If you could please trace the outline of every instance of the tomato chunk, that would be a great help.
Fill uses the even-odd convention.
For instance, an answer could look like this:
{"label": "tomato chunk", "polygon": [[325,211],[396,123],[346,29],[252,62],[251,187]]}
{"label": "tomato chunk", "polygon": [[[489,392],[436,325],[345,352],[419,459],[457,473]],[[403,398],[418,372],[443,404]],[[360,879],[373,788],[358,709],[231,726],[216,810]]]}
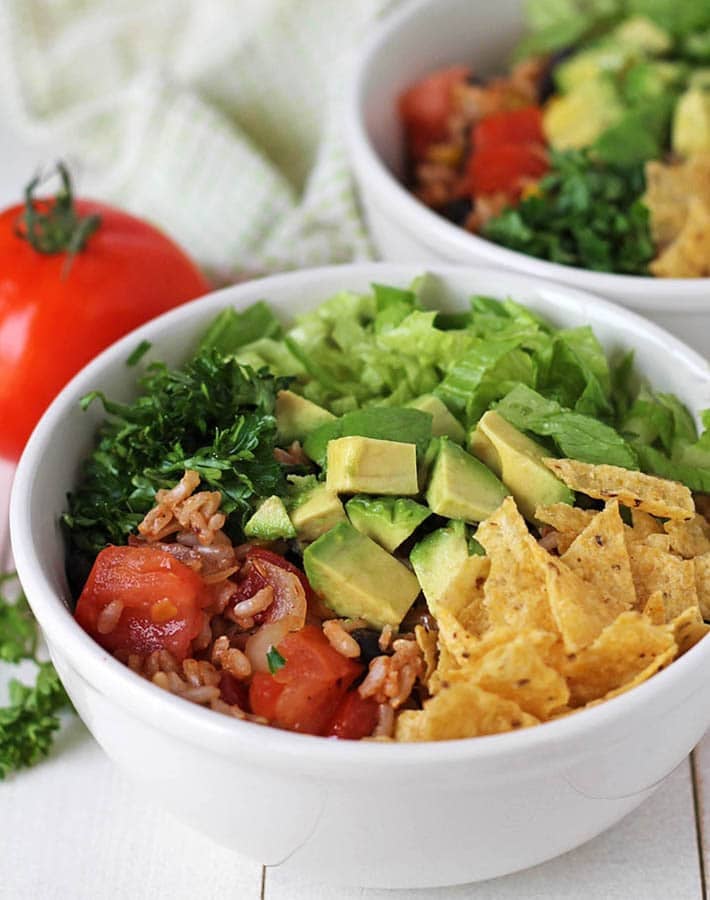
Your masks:
{"label": "tomato chunk", "polygon": [[474,126],[472,137],[473,145],[476,151],[491,147],[509,144],[546,144],[542,126],[542,112],[539,106],[531,106],[523,108],[496,113],[485,117]]}
{"label": "tomato chunk", "polygon": [[[102,647],[113,653],[146,655],[156,650],[165,649],[182,661],[189,653],[192,640],[199,634],[203,621],[202,609],[210,602],[211,594],[197,573],[164,551],[149,547],[116,547],[105,548],[96,558],[75,610],[75,619]],[[121,612],[114,625],[112,619],[116,609]],[[106,610],[114,602],[116,607]]]}
{"label": "tomato chunk", "polygon": [[286,663],[273,674],[258,672],[252,678],[249,697],[252,712],[268,719],[271,724],[289,730],[320,735],[327,733],[342,699],[353,682],[363,671],[362,664],[346,658],[333,649],[319,627],[308,625],[298,631],[289,633],[276,648]]}
{"label": "tomato chunk", "polygon": [[448,120],[453,108],[454,89],[459,84],[464,83],[470,71],[466,66],[454,66],[429,75],[412,85],[399,98],[399,108],[401,117],[408,134],[410,148],[415,159],[421,159],[431,143],[444,140],[448,132]]}
{"label": "tomato chunk", "polygon": [[508,144],[481,149],[475,152],[469,159],[468,170],[470,185],[474,195],[502,192],[516,198],[520,193],[525,178],[539,178],[548,170],[548,164],[540,147],[532,145]]}
{"label": "tomato chunk", "polygon": [[378,717],[378,704],[372,699],[363,699],[356,690],[350,690],[344,697],[339,706],[332,721],[327,734],[342,739],[350,739],[357,740],[371,735],[377,723]]}

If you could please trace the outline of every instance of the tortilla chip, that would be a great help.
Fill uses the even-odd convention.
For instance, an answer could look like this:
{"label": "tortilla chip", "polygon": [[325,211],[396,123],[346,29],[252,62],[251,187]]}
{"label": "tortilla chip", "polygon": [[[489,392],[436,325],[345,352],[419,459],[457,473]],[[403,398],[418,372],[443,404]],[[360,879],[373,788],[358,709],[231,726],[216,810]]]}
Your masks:
{"label": "tortilla chip", "polygon": [[631,509],[632,528],[626,532],[627,541],[642,540],[652,534],[663,533],[663,528],[660,522],[650,514],[639,509]]}
{"label": "tortilla chip", "polygon": [[438,651],[438,661],[435,669],[429,679],[427,686],[430,694],[434,694],[438,692],[444,684],[448,683],[451,673],[455,671],[459,668],[456,659],[448,648],[442,641],[440,634],[437,645]]}
{"label": "tortilla chip", "polygon": [[490,570],[490,560],[485,556],[470,556],[447,586],[437,604],[437,608],[445,607],[455,615],[468,631],[477,636],[486,631],[490,624],[487,611],[484,605],[484,586]]}
{"label": "tortilla chip", "polygon": [[671,650],[671,659],[676,647],[671,631],[665,626],[654,625],[642,614],[633,611],[623,613],[613,622],[607,626],[592,644],[575,655],[569,656],[563,671],[571,691],[571,705],[578,706],[606,696],[611,692],[619,690],[641,674],[652,668],[661,656]]}
{"label": "tortilla chip", "polygon": [[[454,673],[452,679],[453,683],[466,680],[479,685],[483,689],[515,702],[526,712],[544,721],[556,710],[566,705],[570,694],[565,679],[553,668],[545,663],[540,652],[527,634],[520,634],[512,640],[492,649],[475,663]],[[541,637],[548,640],[548,645],[555,642],[555,636],[542,631]]]}
{"label": "tortilla chip", "polygon": [[681,230],[676,237],[649,266],[649,272],[658,277],[695,278],[710,276],[710,206],[700,198],[691,197],[688,206],[688,214]]}
{"label": "tortilla chip", "polygon": [[572,533],[576,536],[586,527],[596,514],[595,510],[585,510],[562,503],[557,503],[552,505],[536,508],[535,517],[539,521],[549,525],[557,531],[563,533]]}
{"label": "tortilla chip", "polygon": [[611,699],[628,691],[641,684],[665,668],[675,659],[677,652],[677,648],[674,644],[665,651],[656,656],[648,666],[640,672],[632,679],[620,687],[607,693],[604,697],[599,700],[590,702],[589,706],[593,706]]}
{"label": "tortilla chip", "polygon": [[665,164],[656,160],[647,162],[645,168],[647,188],[642,198],[650,213],[650,224],[654,244],[664,247],[677,238],[688,219],[690,202],[694,196],[710,206],[710,154],[699,153],[692,156],[684,162]]}
{"label": "tortilla chip", "polygon": [[471,683],[463,682],[443,687],[437,695],[425,701],[421,711],[404,711],[398,717],[395,730],[395,739],[401,741],[429,741],[466,738],[509,731],[538,724],[538,719],[522,711],[516,703],[488,692]]}
{"label": "tortilla chip", "polygon": [[422,681],[428,686],[429,682],[437,667],[438,660],[437,641],[437,635],[436,631],[429,631],[421,625],[416,625],[414,631],[415,639],[418,646],[421,651],[425,666],[424,672],[422,676]]}
{"label": "tortilla chip", "polygon": [[441,652],[442,646],[448,651],[458,667],[467,667],[479,659],[492,649],[513,639],[518,631],[506,626],[490,629],[479,638],[468,631],[457,618],[445,608],[441,608],[438,621],[439,627],[439,647]]}
{"label": "tortilla chip", "polygon": [[710,552],[697,557],[693,561],[695,578],[695,582],[699,607],[702,615],[705,619],[710,619]]}
{"label": "tortilla chip", "polygon": [[702,639],[710,628],[703,620],[700,610],[696,605],[685,610],[670,623],[678,650],[678,655],[682,655]]}
{"label": "tortilla chip", "polygon": [[687,559],[693,558],[710,551],[710,525],[703,516],[696,514],[692,519],[685,521],[670,520],[664,523],[664,528],[669,538],[670,550]]}
{"label": "tortilla chip", "polygon": [[618,499],[619,503],[630,508],[636,508],[664,518],[685,519],[692,518],[695,512],[691,493],[687,487],[677,482],[662,479],[639,472],[608,465],[594,465],[573,460],[547,458],[545,463],[551,471],[572,489],[594,498],[604,500]]}
{"label": "tortilla chip", "polygon": [[535,628],[547,631],[554,631],[555,627],[545,589],[545,567],[550,557],[531,535],[512,497],[508,497],[494,514],[480,524],[476,534],[477,539],[485,549],[490,562],[490,572],[484,587],[484,604],[492,627],[509,626],[519,631]]}
{"label": "tortilla chip", "polygon": [[666,617],[665,606],[663,600],[663,594],[659,591],[655,591],[648,598],[643,609],[643,614],[655,625],[662,625],[666,623]]}
{"label": "tortilla chip", "polygon": [[659,551],[666,553],[671,553],[671,540],[668,534],[662,534],[654,533],[646,536],[641,543],[646,546],[651,547]]}
{"label": "tortilla chip", "polygon": [[598,594],[601,603],[606,607],[609,622],[622,612],[633,608],[636,598],[625,537],[624,528],[617,501],[613,501],[605,509],[594,517],[561,557],[566,566],[584,581],[593,586]]}
{"label": "tortilla chip", "polygon": [[696,572],[693,560],[683,560],[673,554],[662,551],[642,543],[632,545],[629,549],[629,555],[637,600],[637,608],[642,609],[652,594],[657,591],[661,593],[666,613],[666,620],[670,621],[688,607],[698,605],[698,595],[696,589]]}
{"label": "tortilla chip", "polygon": [[549,555],[546,570],[546,583],[550,607],[567,652],[573,653],[590,644],[600,633],[612,618],[598,591],[591,585],[583,581],[560,560]]}

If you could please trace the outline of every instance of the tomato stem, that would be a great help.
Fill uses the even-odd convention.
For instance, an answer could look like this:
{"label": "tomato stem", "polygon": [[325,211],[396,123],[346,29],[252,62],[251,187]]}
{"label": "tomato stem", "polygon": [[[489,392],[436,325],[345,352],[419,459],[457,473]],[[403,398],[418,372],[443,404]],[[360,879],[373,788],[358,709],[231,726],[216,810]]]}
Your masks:
{"label": "tomato stem", "polygon": [[61,180],[61,185],[53,200],[37,202],[34,191],[54,173],[36,175],[25,188],[25,207],[17,221],[15,232],[18,237],[28,241],[37,252],[45,254],[68,253],[66,273],[75,255],[85,247],[88,240],[101,224],[101,217],[97,214],[80,217],[75,207],[70,173],[64,163],[59,161],[56,166],[56,172]]}

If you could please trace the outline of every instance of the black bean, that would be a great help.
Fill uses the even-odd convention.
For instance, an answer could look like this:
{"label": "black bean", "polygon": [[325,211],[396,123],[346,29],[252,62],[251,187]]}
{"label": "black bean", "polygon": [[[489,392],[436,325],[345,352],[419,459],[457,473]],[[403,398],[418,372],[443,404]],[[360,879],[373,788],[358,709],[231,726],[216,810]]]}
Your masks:
{"label": "black bean", "polygon": [[383,654],[379,646],[380,632],[373,629],[362,628],[352,631],[351,635],[357,642],[360,647],[361,654],[360,658],[362,662],[368,663],[374,658]]}
{"label": "black bean", "polygon": [[460,197],[451,201],[443,207],[441,211],[444,216],[455,224],[462,226],[474,207],[472,201],[469,197]]}

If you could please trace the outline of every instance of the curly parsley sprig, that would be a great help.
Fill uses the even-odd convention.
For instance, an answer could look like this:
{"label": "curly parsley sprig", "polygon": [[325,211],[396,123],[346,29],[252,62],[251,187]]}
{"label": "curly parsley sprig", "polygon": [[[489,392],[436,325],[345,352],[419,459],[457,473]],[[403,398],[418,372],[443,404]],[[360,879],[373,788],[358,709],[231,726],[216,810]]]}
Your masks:
{"label": "curly parsley sprig", "polygon": [[34,765],[47,755],[51,747],[55,733],[60,727],[59,712],[72,707],[52,663],[37,659],[38,629],[23,591],[12,601],[7,595],[7,587],[17,581],[15,573],[0,574],[0,660],[15,664],[27,659],[37,664],[37,676],[33,687],[13,678],[9,683],[9,705],[0,709],[0,781],[16,770]]}

